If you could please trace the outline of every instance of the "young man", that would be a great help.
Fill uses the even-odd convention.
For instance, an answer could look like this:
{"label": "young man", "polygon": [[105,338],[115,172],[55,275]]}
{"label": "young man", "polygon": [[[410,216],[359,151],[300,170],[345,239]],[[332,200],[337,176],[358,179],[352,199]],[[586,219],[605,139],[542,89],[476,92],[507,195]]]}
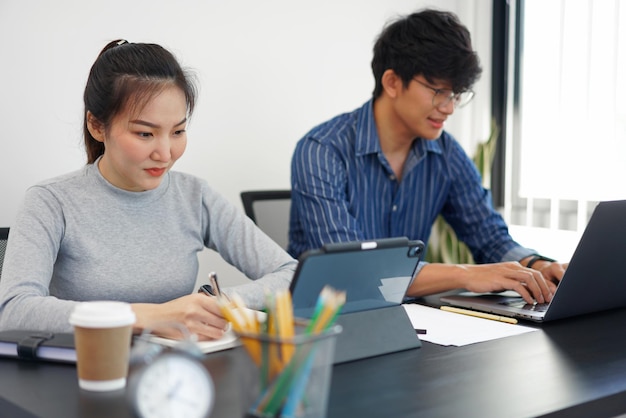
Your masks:
{"label": "young man", "polygon": [[537,255],[533,250],[522,247],[512,239],[502,218],[493,208],[490,193],[482,187],[480,176],[471,160],[452,136],[443,130],[445,121],[455,110],[470,101],[473,95],[471,88],[481,73],[478,57],[472,48],[470,34],[453,13],[425,9],[396,21],[385,28],[375,44],[372,68],[375,79],[373,98],[353,112],[340,115],[314,128],[298,142],[292,159],[292,201],[289,251],[295,258],[306,250],[328,243],[402,236],[427,241],[435,218],[441,213],[471,250],[477,265],[421,264],[416,279],[407,292],[407,296],[420,296],[460,288],[478,292],[515,290],[527,301],[547,302],[551,300],[557,282],[562,276],[566,266]]}

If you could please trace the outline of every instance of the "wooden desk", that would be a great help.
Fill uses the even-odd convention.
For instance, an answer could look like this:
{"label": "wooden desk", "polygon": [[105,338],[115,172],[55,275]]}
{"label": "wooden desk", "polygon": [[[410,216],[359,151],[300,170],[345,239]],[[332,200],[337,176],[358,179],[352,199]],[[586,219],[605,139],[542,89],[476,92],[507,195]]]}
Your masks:
{"label": "wooden desk", "polygon": [[[422,348],[334,366],[328,413],[328,417],[482,417],[610,417],[626,412],[626,309],[564,320],[542,325],[540,331],[503,339],[461,347],[445,347],[424,343]],[[24,413],[23,418],[35,416],[72,418],[77,417],[131,417],[122,392],[107,394],[88,393],[78,389],[75,367],[68,365],[20,362],[12,360],[0,360],[0,396],[33,414]],[[242,348],[208,355],[205,362],[216,383],[218,400],[211,418],[243,417],[243,408],[239,394],[240,386],[236,371],[241,364]],[[7,406],[0,403],[0,417]]]}

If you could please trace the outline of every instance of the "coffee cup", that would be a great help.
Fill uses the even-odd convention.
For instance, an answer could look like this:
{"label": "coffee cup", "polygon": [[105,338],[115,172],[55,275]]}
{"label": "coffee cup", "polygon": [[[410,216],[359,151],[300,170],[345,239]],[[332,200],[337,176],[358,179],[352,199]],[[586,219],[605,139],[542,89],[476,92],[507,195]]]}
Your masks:
{"label": "coffee cup", "polygon": [[69,322],[74,326],[74,333],[77,358],[77,371],[80,388],[92,391],[109,391],[122,389],[126,386],[132,333],[132,326],[136,319],[130,304],[122,302],[106,301],[80,302],[74,309],[70,316]]}

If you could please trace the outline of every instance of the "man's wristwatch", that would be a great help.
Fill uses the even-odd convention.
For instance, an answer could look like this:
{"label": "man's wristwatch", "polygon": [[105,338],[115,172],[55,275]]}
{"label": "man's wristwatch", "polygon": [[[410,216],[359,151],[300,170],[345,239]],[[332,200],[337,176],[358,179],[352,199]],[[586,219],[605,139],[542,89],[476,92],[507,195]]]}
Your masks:
{"label": "man's wristwatch", "polygon": [[556,262],[556,260],[551,258],[540,255],[534,255],[529,261],[526,266],[528,268],[532,268],[532,267],[537,261],[541,261]]}

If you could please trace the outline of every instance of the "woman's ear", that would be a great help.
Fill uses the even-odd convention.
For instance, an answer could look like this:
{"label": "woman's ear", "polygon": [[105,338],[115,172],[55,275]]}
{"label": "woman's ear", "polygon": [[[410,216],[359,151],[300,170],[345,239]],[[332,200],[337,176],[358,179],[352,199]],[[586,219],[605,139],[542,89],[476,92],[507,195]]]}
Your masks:
{"label": "woman's ear", "polygon": [[90,111],[87,111],[86,117],[87,119],[87,127],[92,137],[99,142],[104,142],[105,137],[105,133],[104,124],[97,119]]}
{"label": "woman's ear", "polygon": [[404,87],[402,80],[392,69],[387,69],[383,74],[381,78],[381,83],[384,91],[388,96],[392,98],[396,98],[401,89]]}

